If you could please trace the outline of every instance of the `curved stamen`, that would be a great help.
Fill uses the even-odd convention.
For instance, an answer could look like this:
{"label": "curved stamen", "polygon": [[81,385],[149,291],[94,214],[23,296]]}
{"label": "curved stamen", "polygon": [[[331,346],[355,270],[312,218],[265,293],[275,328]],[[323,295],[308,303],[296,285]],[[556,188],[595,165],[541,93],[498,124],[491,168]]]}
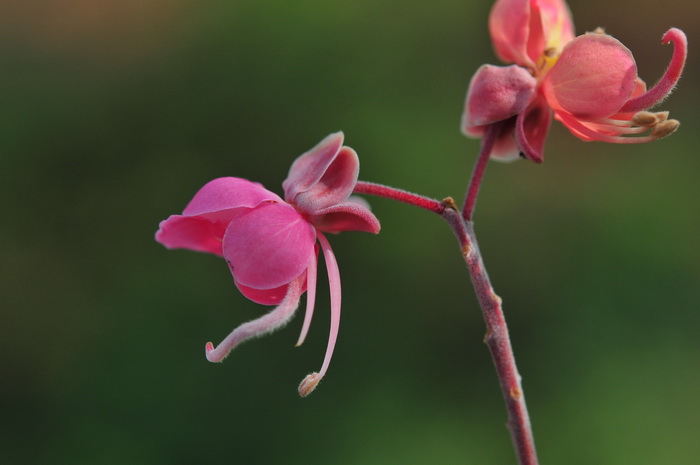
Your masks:
{"label": "curved stamen", "polygon": [[329,339],[326,352],[322,366],[320,371],[312,373],[305,377],[300,384],[298,389],[301,397],[305,397],[313,391],[321,380],[327,371],[331,360],[337,338],[339,326],[341,310],[341,287],[339,269],[333,252],[327,240],[323,234],[319,232],[318,239],[323,252],[328,274],[329,282],[331,306],[331,315]]}
{"label": "curved stamen", "polygon": [[215,349],[211,342],[208,342],[205,347],[206,356],[209,362],[220,362],[239,344],[251,338],[264,335],[282,327],[291,320],[298,306],[302,292],[302,288],[304,273],[301,276],[293,280],[289,285],[287,293],[281,303],[273,310],[259,318],[242,324],[235,328]]}
{"label": "curved stamen", "polygon": [[623,137],[619,135],[612,135],[599,132],[592,128],[579,122],[577,119],[567,114],[557,113],[560,120],[570,129],[590,140],[594,140],[612,143],[643,143],[652,141],[669,135],[677,129],[679,123],[675,120],[667,120],[655,126],[652,131],[648,136],[640,137]]}
{"label": "curved stamen", "polygon": [[620,112],[637,112],[651,107],[657,104],[670,94],[678,81],[683,70],[687,55],[687,38],[684,32],[676,28],[672,28],[662,36],[662,44],[666,45],[672,41],[674,45],[674,52],[670,63],[660,80],[654,86],[641,96],[629,100],[620,110]]}
{"label": "curved stamen", "polygon": [[307,269],[307,302],[305,316],[301,332],[295,347],[298,347],[302,345],[305,339],[309,329],[313,315],[315,303],[317,276],[317,258],[315,253]]}
{"label": "curved stamen", "polygon": [[595,131],[599,131],[603,133],[608,133],[611,135],[634,134],[640,134],[645,132],[649,130],[649,127],[631,126],[629,122],[626,126],[615,124],[602,124],[597,122],[595,123],[582,123],[586,126]]}

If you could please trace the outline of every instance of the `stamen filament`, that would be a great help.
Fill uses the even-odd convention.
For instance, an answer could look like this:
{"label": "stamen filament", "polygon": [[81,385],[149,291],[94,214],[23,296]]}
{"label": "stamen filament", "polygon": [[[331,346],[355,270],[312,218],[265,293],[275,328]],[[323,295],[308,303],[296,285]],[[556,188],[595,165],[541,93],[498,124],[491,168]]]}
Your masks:
{"label": "stamen filament", "polygon": [[281,303],[273,310],[257,319],[244,323],[237,327],[215,348],[212,342],[208,342],[205,347],[206,356],[209,362],[220,362],[227,357],[230,352],[241,343],[249,339],[271,333],[287,324],[293,316],[298,306],[302,291],[302,286],[304,274],[293,280],[289,285],[287,293]]}
{"label": "stamen filament", "polygon": [[307,276],[306,309],[305,316],[301,332],[296,345],[297,348],[302,345],[305,339],[309,329],[313,315],[315,303],[317,276],[317,258],[315,253],[314,256],[310,262],[307,271]]}
{"label": "stamen filament", "polygon": [[664,127],[665,131],[652,131],[650,135],[642,137],[624,137],[617,135],[611,135],[602,133],[581,123],[572,116],[558,112],[558,116],[566,126],[582,135],[588,139],[612,143],[620,143],[624,144],[649,142],[669,135],[678,127],[676,120],[666,120],[674,122]]}
{"label": "stamen filament", "polygon": [[319,232],[318,239],[323,252],[329,280],[331,315],[329,338],[326,352],[320,372],[312,373],[305,377],[299,385],[299,393],[301,397],[305,397],[313,391],[328,370],[337,338],[340,320],[341,310],[341,292],[340,277],[338,265],[331,247],[324,235]]}

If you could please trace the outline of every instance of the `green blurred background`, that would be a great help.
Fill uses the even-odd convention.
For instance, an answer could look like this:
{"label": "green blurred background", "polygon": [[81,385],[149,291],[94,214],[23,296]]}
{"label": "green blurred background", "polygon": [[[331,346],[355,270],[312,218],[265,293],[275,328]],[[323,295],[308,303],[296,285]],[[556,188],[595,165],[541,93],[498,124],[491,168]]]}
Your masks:
{"label": "green blurred background", "polygon": [[[515,464],[496,375],[482,340],[484,325],[451,231],[434,215],[382,199],[369,199],[384,228],[378,237],[352,232],[331,239],[342,271],[344,296],[341,333],[329,374],[313,396],[299,400],[295,387],[306,374],[320,367],[328,331],[328,287],[321,284],[315,321],[305,346],[294,349],[302,318],[277,334],[243,345],[221,365],[206,363],[203,343],[222,339],[233,327],[264,310],[237,293],[223,260],[185,251],[167,251],[152,240],[159,221],[181,210],[198,188],[214,177],[232,175],[259,181],[278,193],[291,161],[332,131],[343,129],[362,161],[361,178],[436,196],[461,199],[479,142],[461,137],[459,123],[466,86],[480,63],[496,63],[485,28],[490,1],[379,2],[172,0],[3,0],[0,4],[0,233],[0,464]],[[589,0],[572,2],[578,33],[602,25],[634,51],[642,77],[652,84],[661,74],[672,52],[658,40],[670,25],[685,29],[691,41],[690,61],[681,86],[663,106],[684,123],[677,135],[657,143],[624,146],[580,142],[555,122],[542,166],[521,162],[489,167],[475,221],[491,279],[504,302],[543,464],[696,464],[700,462],[699,215],[698,61],[694,41],[700,27],[700,6],[684,0],[654,2]]]}

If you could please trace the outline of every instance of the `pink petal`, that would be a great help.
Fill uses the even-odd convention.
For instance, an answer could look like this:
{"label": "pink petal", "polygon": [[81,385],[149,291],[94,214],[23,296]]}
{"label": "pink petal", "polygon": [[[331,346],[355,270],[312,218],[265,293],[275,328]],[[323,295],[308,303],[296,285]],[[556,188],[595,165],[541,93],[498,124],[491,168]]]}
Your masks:
{"label": "pink petal", "polygon": [[543,160],[544,147],[551,123],[552,117],[552,113],[543,97],[538,97],[526,110],[519,114],[516,120],[515,134],[517,143],[524,157],[539,164]]}
{"label": "pink petal", "polygon": [[246,286],[234,281],[237,287],[244,296],[253,302],[264,305],[279,305],[287,293],[289,285],[287,284],[271,289],[257,289]]}
{"label": "pink petal", "polygon": [[296,210],[287,204],[273,203],[265,203],[233,220],[226,231],[223,241],[223,254],[230,266],[237,284],[257,289],[274,289],[289,283],[304,271],[314,257],[315,230]]}
{"label": "pink petal", "polygon": [[521,151],[516,142],[514,131],[516,119],[512,117],[508,122],[504,123],[500,134],[496,138],[493,144],[490,155],[490,159],[501,162],[508,163],[521,159]]}
{"label": "pink petal", "polygon": [[461,124],[461,131],[465,136],[474,139],[482,138],[485,132],[486,126],[470,126],[468,123],[468,113],[465,107],[465,110],[462,115]]}
{"label": "pink petal", "polygon": [[551,107],[556,111],[562,110],[583,121],[595,121],[617,113],[629,98],[636,86],[637,68],[632,54],[622,43],[610,36],[604,34],[588,33],[573,40],[564,48],[557,62],[547,75],[543,83],[543,91]]}
{"label": "pink petal", "polygon": [[291,203],[298,193],[306,191],[319,181],[336,157],[342,146],[344,135],[341,131],[329,135],[314,147],[300,156],[295,160],[290,168],[287,179],[283,183],[283,187],[285,194],[285,199]]}
{"label": "pink petal", "polygon": [[338,233],[344,231],[361,231],[376,234],[380,231],[380,224],[378,220],[375,216],[369,209],[353,201],[347,201],[318,211],[310,217],[311,223],[315,226],[317,230],[330,233]]}
{"label": "pink petal", "polygon": [[505,63],[514,63],[532,70],[537,69],[537,64],[548,48],[560,49],[574,37],[574,27],[570,11],[564,0],[498,0],[492,9],[489,19],[489,29],[496,53]]}
{"label": "pink petal", "polygon": [[538,0],[537,2],[543,31],[545,38],[545,48],[552,48],[561,49],[570,41],[575,38],[574,27],[571,12],[564,0]]}
{"label": "pink petal", "polygon": [[264,188],[261,184],[251,182],[240,178],[227,177],[213,180],[200,189],[186,207],[182,215],[173,215],[160,223],[159,229],[156,233],[156,240],[168,248],[182,248],[215,254],[222,255],[222,241],[226,228],[233,217],[264,202],[283,202],[280,197]]}
{"label": "pink petal", "polygon": [[292,201],[301,211],[313,215],[326,208],[343,202],[350,196],[357,181],[359,170],[359,159],[355,151],[348,147],[342,147],[318,180],[307,189],[298,193]]}
{"label": "pink petal", "polygon": [[[628,102],[635,100],[638,97],[645,94],[647,89],[646,83],[640,78],[638,76],[635,81],[635,88],[632,93]],[[613,119],[622,120],[628,120],[632,119],[637,112],[628,112],[624,111],[627,104],[616,114],[610,116],[609,118]]]}
{"label": "pink petal", "polygon": [[189,217],[178,215],[173,215],[161,222],[155,236],[156,241],[170,249],[175,249],[180,248],[209,253],[222,256],[222,239],[227,225],[223,223],[214,223],[204,218],[196,217]]}
{"label": "pink petal", "polygon": [[[502,123],[503,127],[501,132],[497,137],[493,144],[490,156],[492,160],[508,163],[518,160],[521,152],[516,143],[514,136],[515,119],[513,116],[509,121]],[[480,138],[484,136],[486,129],[489,125],[481,126],[471,126],[465,125],[466,115],[465,111],[462,120],[462,133],[468,137],[473,138]]]}
{"label": "pink petal", "polygon": [[535,93],[537,81],[526,69],[516,65],[501,67],[490,65],[483,65],[477,71],[471,80],[466,100],[464,121],[467,127],[462,130],[469,131],[468,127],[487,125],[507,119],[521,112],[531,101]]}
{"label": "pink petal", "polygon": [[534,41],[539,42],[528,47],[530,37],[531,15],[530,0],[499,0],[494,4],[489,17],[489,30],[495,51],[499,58],[506,63],[514,63],[531,69],[535,68],[534,59],[528,54],[528,49],[541,49],[540,55],[544,50],[544,38],[541,34]]}
{"label": "pink petal", "polygon": [[234,177],[223,177],[211,181],[201,188],[183,211],[183,216],[205,216],[211,219],[220,219],[228,217],[222,211],[234,208],[252,208],[265,201],[281,202],[282,200],[278,195],[264,188],[261,184]]}

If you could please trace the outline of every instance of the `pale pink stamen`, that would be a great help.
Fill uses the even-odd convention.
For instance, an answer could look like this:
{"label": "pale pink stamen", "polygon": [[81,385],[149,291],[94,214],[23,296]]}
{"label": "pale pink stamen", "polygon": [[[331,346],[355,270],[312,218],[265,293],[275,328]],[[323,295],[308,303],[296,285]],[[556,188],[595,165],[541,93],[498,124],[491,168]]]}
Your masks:
{"label": "pale pink stamen", "polygon": [[[623,137],[620,135],[607,134],[596,130],[582,123],[575,118],[569,115],[560,113],[556,116],[569,128],[588,140],[593,140],[611,143],[620,143],[624,144],[641,143],[649,142],[666,136],[673,132],[674,129],[668,132],[660,133],[653,131],[648,136],[640,137]],[[609,127],[612,133],[613,129],[618,134],[622,134],[621,128],[617,128]],[[643,128],[647,130],[650,128]]]}
{"label": "pale pink stamen", "polygon": [[306,376],[299,385],[299,392],[300,396],[305,397],[312,392],[321,380],[327,371],[333,354],[335,344],[337,339],[341,312],[341,287],[339,270],[338,265],[333,252],[327,240],[323,234],[319,232],[318,239],[323,252],[329,279],[331,315],[329,338],[326,352],[320,372],[314,372]]}
{"label": "pale pink stamen", "polygon": [[298,347],[302,345],[307,335],[313,316],[315,303],[317,276],[317,260],[315,254],[312,260],[311,260],[307,269],[307,285],[306,300],[307,298],[305,316],[301,332],[296,345]]}
{"label": "pale pink stamen", "polygon": [[620,135],[625,134],[633,135],[634,134],[639,134],[648,131],[649,127],[630,126],[629,121],[626,126],[621,124],[602,124],[597,122],[593,123],[586,122],[582,124],[584,124],[588,127],[596,131],[600,131],[604,133],[616,134]]}
{"label": "pale pink stamen", "polygon": [[662,36],[662,44],[666,45],[672,41],[674,45],[674,52],[670,63],[661,79],[654,86],[641,96],[629,100],[620,110],[622,112],[638,112],[649,108],[659,103],[670,94],[677,83],[682,73],[685,63],[687,55],[687,37],[680,29],[672,28]]}
{"label": "pale pink stamen", "polygon": [[287,294],[277,308],[259,318],[242,324],[236,328],[215,348],[211,342],[208,342],[205,347],[206,356],[209,362],[221,362],[236,347],[241,343],[251,338],[268,334],[282,327],[291,320],[298,306],[302,291],[304,274],[290,282]]}

